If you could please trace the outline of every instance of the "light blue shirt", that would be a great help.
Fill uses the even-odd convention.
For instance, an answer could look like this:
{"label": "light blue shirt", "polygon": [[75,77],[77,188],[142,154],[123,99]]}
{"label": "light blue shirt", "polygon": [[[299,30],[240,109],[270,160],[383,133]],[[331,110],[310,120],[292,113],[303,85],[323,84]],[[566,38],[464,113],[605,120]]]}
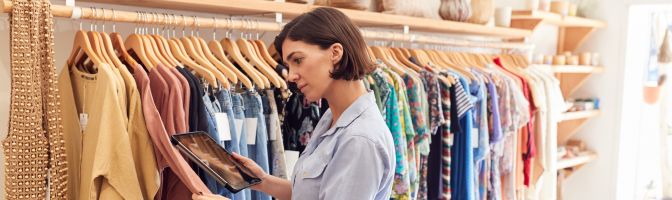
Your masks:
{"label": "light blue shirt", "polygon": [[329,128],[333,116],[330,108],[319,121],[307,146],[295,165],[292,181],[292,200],[339,199],[366,199],[385,200],[389,199],[391,192],[395,166],[395,156],[393,138],[375,102],[374,94],[370,93],[362,95],[345,110],[333,127]]}

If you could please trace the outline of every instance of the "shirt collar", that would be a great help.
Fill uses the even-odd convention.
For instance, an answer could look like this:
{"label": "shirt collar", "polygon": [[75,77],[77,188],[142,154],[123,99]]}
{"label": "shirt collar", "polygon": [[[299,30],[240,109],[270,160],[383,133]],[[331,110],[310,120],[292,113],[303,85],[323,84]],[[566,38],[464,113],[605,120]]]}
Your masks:
{"label": "shirt collar", "polygon": [[356,119],[361,116],[362,113],[368,109],[375,106],[377,108],[375,101],[374,93],[371,91],[359,97],[344,111],[334,125],[334,126],[323,132],[321,131],[317,132],[319,130],[324,130],[328,127],[332,120],[333,116],[331,108],[327,110],[314,130],[318,133],[322,132],[322,134],[318,137],[323,137],[328,136],[333,134],[337,128],[341,128],[349,125]]}

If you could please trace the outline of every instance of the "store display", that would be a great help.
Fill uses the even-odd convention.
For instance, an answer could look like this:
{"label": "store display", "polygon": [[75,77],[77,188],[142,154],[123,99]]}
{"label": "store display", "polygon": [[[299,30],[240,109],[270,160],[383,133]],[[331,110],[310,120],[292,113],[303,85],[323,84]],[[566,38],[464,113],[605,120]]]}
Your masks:
{"label": "store display", "polygon": [[471,0],[471,12],[472,10],[471,16],[468,20],[469,23],[482,24],[487,24],[493,18],[495,9],[494,1],[492,0]]}
{"label": "store display", "polygon": [[441,0],[439,12],[440,16],[445,20],[464,22],[470,18],[472,14],[472,10],[471,6],[470,1],[464,0]]}
{"label": "store display", "polygon": [[[248,189],[232,194],[208,172],[197,167],[171,145],[170,136],[185,132],[201,131],[208,134],[224,149],[250,158],[269,174],[286,179],[292,177],[288,154],[299,156],[311,139],[318,122],[330,105],[327,101],[308,102],[295,85],[286,81],[288,70],[278,59],[277,50],[266,45],[264,40],[251,36],[250,31],[271,32],[280,26],[276,23],[254,23],[249,19],[210,19],[206,17],[177,17],[173,14],[126,12],[122,18],[109,9],[91,8],[92,12],[85,13],[86,19],[100,21],[131,22],[122,20],[135,19],[136,31],[120,33],[97,28],[103,22],[93,22],[90,30],[73,31],[75,47],[58,51],[72,51],[57,81],[48,74],[55,74],[49,45],[50,29],[39,29],[38,49],[30,52],[36,59],[21,58],[12,63],[12,73],[27,79],[17,86],[40,86],[41,95],[34,94],[32,115],[44,121],[30,127],[49,136],[37,146],[41,157],[28,160],[49,163],[38,167],[51,170],[48,188],[44,178],[30,182],[28,189],[12,163],[21,162],[11,158],[16,148],[12,134],[4,141],[7,169],[2,176],[7,185],[5,196],[9,199],[42,199],[48,194],[54,199],[106,199],[106,195],[121,196],[126,199],[191,199],[192,194],[219,195],[236,200],[271,200],[269,195]],[[448,42],[411,39],[411,45],[394,45],[399,38],[372,36],[375,40],[367,50],[378,67],[362,81],[371,92],[394,140],[396,167],[391,199],[548,199],[555,191],[557,172],[548,170],[564,159],[577,158],[587,151],[584,143],[568,142],[566,147],[556,147],[565,133],[558,133],[567,112],[599,110],[599,98],[563,100],[572,94],[565,81],[575,79],[573,74],[597,72],[601,55],[591,52],[576,54],[561,49],[557,55],[534,54],[523,47],[485,47],[474,41],[462,43],[461,36],[472,37],[470,30],[521,30],[482,26],[493,20],[497,27],[516,26],[513,8],[505,5],[496,9],[492,0],[288,0],[286,5],[298,3],[358,10],[375,10],[382,13],[471,23],[438,22],[465,26],[465,30],[456,30],[455,45]],[[576,4],[546,0],[527,0],[528,10],[547,10],[571,16],[576,14]],[[27,76],[14,65],[23,60],[40,63]],[[11,6],[14,13],[23,16],[26,5],[18,1]],[[360,19],[357,23],[386,29],[388,24]],[[30,17],[49,19],[46,4]],[[427,32],[438,35],[441,28],[426,24],[419,37]],[[40,21],[13,23],[12,28],[25,27],[24,23],[51,25]],[[195,34],[170,34],[171,29],[188,29]],[[209,28],[230,30],[225,34],[209,33]],[[354,15],[389,16],[348,10]],[[114,170],[104,171],[100,163],[109,163]],[[83,133],[60,139],[59,133]],[[11,131],[16,127],[29,125],[12,121]],[[63,109],[61,118],[54,106],[60,104]],[[13,39],[27,36],[14,32]],[[418,48],[425,43],[436,48]],[[480,31],[479,38],[492,36]],[[199,26],[207,18],[207,29]],[[63,131],[58,130],[58,123],[64,123]],[[12,96],[22,89],[12,88]],[[239,37],[229,31],[241,32]],[[110,190],[95,190],[99,186]],[[285,19],[296,17],[288,14]]]}

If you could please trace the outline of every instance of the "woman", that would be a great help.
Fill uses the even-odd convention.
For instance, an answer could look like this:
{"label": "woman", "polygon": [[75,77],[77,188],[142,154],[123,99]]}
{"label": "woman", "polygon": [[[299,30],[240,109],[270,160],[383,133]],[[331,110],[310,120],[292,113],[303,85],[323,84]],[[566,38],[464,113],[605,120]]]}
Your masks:
{"label": "woman", "polygon": [[252,187],[253,190],[261,191],[281,200],[296,199],[340,199],[364,200],[374,199],[378,200],[389,199],[395,168],[393,140],[377,106],[372,92],[367,91],[361,79],[375,68],[367,54],[365,41],[357,28],[348,17],[338,10],[324,7],[315,9],[296,18],[286,25],[275,40],[275,46],[282,57],[284,65],[289,68],[288,80],[295,83],[308,100],[317,101],[324,98],[328,101],[330,109],[320,119],[306,148],[295,165],[291,181],[268,175],[252,160],[236,154],[234,156],[263,180],[261,184]]}

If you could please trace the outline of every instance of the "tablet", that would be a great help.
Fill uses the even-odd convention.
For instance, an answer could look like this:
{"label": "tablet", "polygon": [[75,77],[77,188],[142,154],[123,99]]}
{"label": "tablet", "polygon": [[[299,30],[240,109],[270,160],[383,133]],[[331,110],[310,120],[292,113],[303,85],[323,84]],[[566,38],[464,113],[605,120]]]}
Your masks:
{"label": "tablet", "polygon": [[212,138],[206,132],[189,132],[191,133],[178,134],[171,136],[172,143],[187,157],[223,185],[231,192],[236,193],[253,185],[259,184],[262,180],[257,177],[247,168],[238,162],[227,150],[222,147]]}

